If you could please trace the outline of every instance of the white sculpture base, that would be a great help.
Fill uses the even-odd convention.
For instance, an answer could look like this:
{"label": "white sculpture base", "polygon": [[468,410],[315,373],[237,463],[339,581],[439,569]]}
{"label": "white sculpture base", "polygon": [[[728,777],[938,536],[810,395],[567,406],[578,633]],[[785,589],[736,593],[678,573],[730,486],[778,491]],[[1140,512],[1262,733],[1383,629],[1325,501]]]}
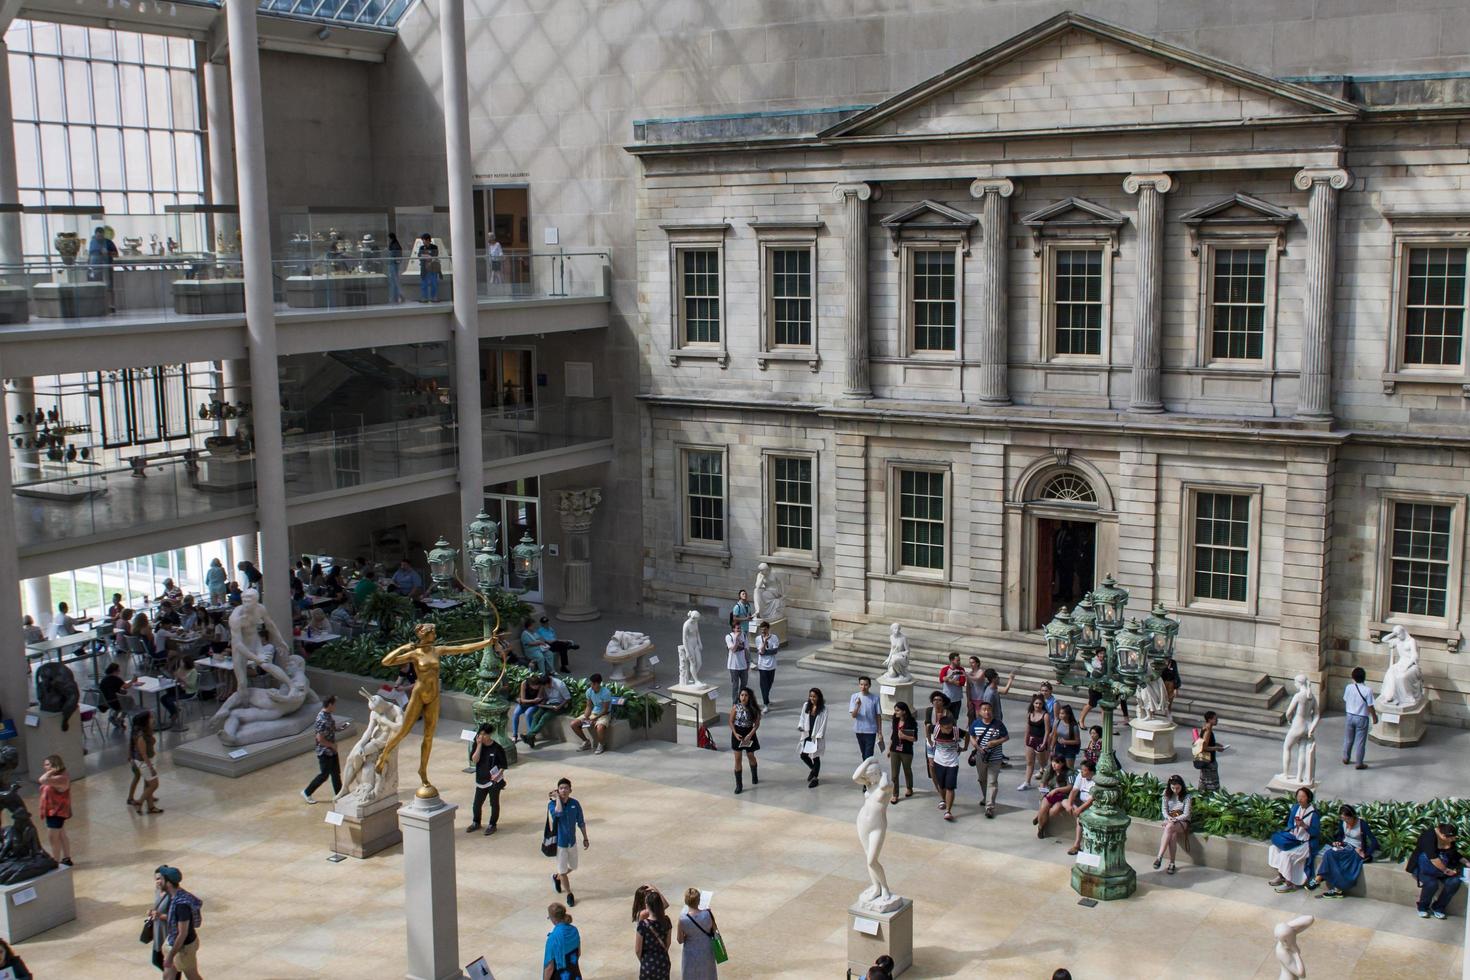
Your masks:
{"label": "white sculpture base", "polygon": [[697,685],[674,685],[667,689],[676,702],[676,716],[679,724],[696,727],[713,721],[717,714],[717,688],[712,685],[701,684]]}
{"label": "white sculpture base", "polygon": [[[31,708],[20,725],[24,741],[27,771],[34,780],[44,771],[43,760],[52,753],[62,755],[73,781],[86,777],[86,767],[83,750],[82,722],[79,708],[71,713],[66,732],[61,729],[62,714]],[[36,817],[38,829],[44,831],[40,818]],[[33,726],[28,723],[33,716],[38,722]]]}
{"label": "white sculpture base", "polygon": [[896,703],[901,701],[913,709],[914,703],[913,698],[914,694],[915,682],[911,679],[907,681],[900,681],[879,677],[876,682],[878,686],[880,698],[880,709],[883,717],[891,717]]}
{"label": "white sculpture base", "polygon": [[612,667],[607,678],[609,682],[620,684],[627,687],[637,687],[653,683],[655,678],[653,670],[644,662],[644,658],[654,653],[654,644],[651,642],[643,646],[615,654],[604,653],[604,658]]}
{"label": "white sculpture base", "polygon": [[[10,943],[18,943],[58,926],[76,919],[76,910],[73,869],[61,867],[39,877],[15,884],[0,886],[0,936]],[[42,827],[38,830],[44,834],[46,830]]]}
{"label": "white sculpture base", "polygon": [[369,857],[399,843],[403,839],[397,815],[401,805],[395,795],[361,807],[354,801],[339,801],[333,810],[343,815],[343,823],[333,826],[332,852],[360,859]]}
{"label": "white sculpture base", "polygon": [[1306,788],[1315,792],[1320,784],[1316,781],[1308,782],[1300,782],[1283,774],[1277,774],[1266,784],[1269,790],[1294,796],[1298,789]]}
{"label": "white sculpture base", "polygon": [[875,912],[856,903],[848,909],[847,948],[849,970],[860,976],[865,976],[869,968],[880,955],[888,955],[894,960],[893,977],[901,974],[913,965],[913,901],[904,897],[897,909],[887,912]]}
{"label": "white sculpture base", "polygon": [[455,806],[436,797],[426,800],[415,797],[397,812],[403,834],[404,910],[407,927],[407,980],[456,980],[465,976],[460,966],[455,859]]}
{"label": "white sculpture base", "polygon": [[1378,705],[1378,722],[1371,727],[1369,736],[1374,743],[1398,748],[1416,745],[1423,739],[1428,719],[1428,700],[1406,709],[1390,705]]}
{"label": "white sculpture base", "polygon": [[[780,645],[784,648],[787,642],[787,622],[786,617],[772,620],[766,620],[770,625],[772,634],[778,638]],[[760,620],[753,617],[748,623],[747,632],[752,635],[757,633]]]}
{"label": "white sculpture base", "polygon": [[1177,757],[1175,741],[1176,725],[1169,721],[1161,720],[1135,721],[1130,722],[1131,740],[1127,753],[1134,760],[1146,763],[1165,763],[1174,761]]}
{"label": "white sculpture base", "polygon": [[[209,772],[231,778],[236,778],[285,760],[313,751],[315,743],[314,731],[310,729],[287,737],[241,746],[225,746],[215,733],[181,745],[173,750],[173,761],[177,765]],[[350,726],[339,734],[339,740],[345,742],[354,729]]]}

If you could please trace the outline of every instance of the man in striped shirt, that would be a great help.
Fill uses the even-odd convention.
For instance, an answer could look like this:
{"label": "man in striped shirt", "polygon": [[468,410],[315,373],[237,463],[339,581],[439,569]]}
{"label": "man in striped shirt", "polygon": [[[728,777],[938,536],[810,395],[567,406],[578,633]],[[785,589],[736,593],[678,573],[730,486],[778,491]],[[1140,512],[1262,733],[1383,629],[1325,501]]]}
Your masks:
{"label": "man in striped shirt", "polygon": [[979,715],[971,725],[970,732],[975,745],[974,756],[982,803],[987,818],[993,818],[998,789],[998,783],[1002,762],[1002,746],[1008,739],[1008,733],[1004,723],[995,719],[994,708],[990,702],[982,701],[979,706]]}

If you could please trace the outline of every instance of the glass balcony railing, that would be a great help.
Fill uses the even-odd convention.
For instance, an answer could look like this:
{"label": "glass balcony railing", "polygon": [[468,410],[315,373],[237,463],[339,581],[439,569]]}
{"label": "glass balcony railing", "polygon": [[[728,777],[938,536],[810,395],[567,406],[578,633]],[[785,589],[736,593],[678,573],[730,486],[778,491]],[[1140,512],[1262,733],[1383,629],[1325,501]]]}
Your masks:
{"label": "glass balcony railing", "polygon": [[532,407],[489,409],[482,412],[482,443],[486,465],[512,458],[612,438],[611,398],[597,398],[570,398],[556,402],[545,402]]}
{"label": "glass balcony railing", "polygon": [[455,424],[450,420],[419,418],[397,422],[340,429],[326,432],[287,434],[284,438],[284,458],[287,496],[302,496],[349,488],[442,470],[452,470],[456,464]]}
{"label": "glass balcony railing", "polygon": [[254,457],[230,452],[191,451],[129,457],[128,465],[92,465],[85,462],[51,462],[17,463],[13,488],[19,546],[24,549],[44,543],[208,518],[226,510],[254,505]]}

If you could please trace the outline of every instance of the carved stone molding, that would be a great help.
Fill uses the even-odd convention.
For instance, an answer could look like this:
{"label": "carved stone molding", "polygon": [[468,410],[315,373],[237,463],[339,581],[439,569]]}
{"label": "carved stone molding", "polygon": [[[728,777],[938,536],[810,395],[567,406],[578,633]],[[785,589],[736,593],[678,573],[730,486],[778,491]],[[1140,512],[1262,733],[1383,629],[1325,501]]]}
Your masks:
{"label": "carved stone molding", "polygon": [[589,530],[595,510],[602,503],[602,491],[600,487],[590,487],[585,489],[559,491],[557,509],[562,528],[569,532],[584,532]]}
{"label": "carved stone molding", "polygon": [[852,183],[839,183],[833,186],[833,198],[840,203],[845,197],[854,196],[863,201],[876,200],[881,200],[881,188],[878,184],[863,182],[856,182]]}
{"label": "carved stone molding", "polygon": [[1020,193],[1020,185],[1009,178],[979,178],[971,182],[969,190],[971,197],[982,200],[987,193],[994,193],[1004,198],[1008,198]]}

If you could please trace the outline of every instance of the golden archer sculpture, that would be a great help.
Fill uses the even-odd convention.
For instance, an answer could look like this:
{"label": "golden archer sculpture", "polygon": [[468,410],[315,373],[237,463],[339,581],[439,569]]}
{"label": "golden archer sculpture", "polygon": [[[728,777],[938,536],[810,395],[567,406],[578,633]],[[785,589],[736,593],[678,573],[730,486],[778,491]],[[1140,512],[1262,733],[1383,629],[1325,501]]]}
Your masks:
{"label": "golden archer sculpture", "polygon": [[424,725],[419,772],[421,784],[415,795],[422,799],[438,798],[438,791],[429,781],[427,769],[440,710],[440,662],[443,657],[461,655],[482,650],[495,643],[495,637],[469,643],[453,645],[435,645],[436,629],[432,623],[422,623],[415,628],[416,641],[397,647],[383,658],[382,665],[394,668],[405,663],[412,663],[416,673],[416,681],[410,693],[402,725],[383,749],[376,764],[377,771],[382,772],[399,744],[420,717],[424,719]]}

